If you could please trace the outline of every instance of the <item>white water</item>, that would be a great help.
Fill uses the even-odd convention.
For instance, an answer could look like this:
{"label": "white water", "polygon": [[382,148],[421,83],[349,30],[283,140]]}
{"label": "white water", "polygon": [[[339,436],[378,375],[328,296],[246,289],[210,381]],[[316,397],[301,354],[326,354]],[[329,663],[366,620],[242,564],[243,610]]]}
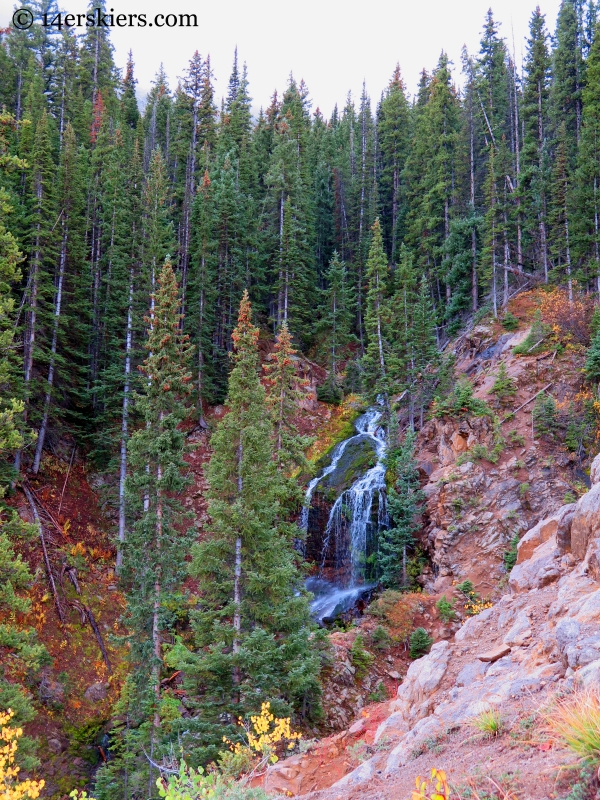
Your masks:
{"label": "white water", "polygon": [[342,587],[328,583],[315,588],[315,599],[311,605],[314,616],[318,619],[329,616],[340,603],[344,606],[351,607],[353,598],[357,599],[366,588],[364,584],[368,529],[372,522],[371,517],[374,496],[378,495],[378,530],[386,526],[388,522],[385,488],[385,469],[384,460],[387,448],[385,432],[379,424],[383,413],[380,407],[370,407],[355,423],[357,433],[335,447],[330,465],[308,484],[300,525],[306,530],[312,495],[316,487],[324,478],[335,470],[348,443],[365,436],[371,439],[377,460],[375,465],[359,478],[337,498],[331,509],[323,536],[320,567],[322,571],[331,546],[335,547],[335,560],[338,565],[349,564],[349,576]]}

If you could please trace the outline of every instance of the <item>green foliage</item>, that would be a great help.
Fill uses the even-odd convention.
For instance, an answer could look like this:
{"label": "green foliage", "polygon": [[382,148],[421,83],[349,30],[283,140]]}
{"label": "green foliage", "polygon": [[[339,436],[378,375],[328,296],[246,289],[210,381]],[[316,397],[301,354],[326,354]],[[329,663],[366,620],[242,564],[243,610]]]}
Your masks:
{"label": "green foliage", "polygon": [[465,595],[465,597],[470,598],[474,595],[474,585],[470,579],[466,579],[455,586],[458,591]]}
{"label": "green foliage", "polygon": [[411,633],[409,641],[409,654],[411,659],[416,659],[424,655],[434,641],[423,627],[419,627]]}
{"label": "green foliage", "polygon": [[525,437],[518,433],[516,429],[509,431],[508,436],[508,443],[512,446],[519,447],[523,447],[525,444]]}
{"label": "green foliage", "polygon": [[503,328],[508,331],[513,332],[517,330],[519,326],[519,322],[518,318],[513,315],[511,311],[507,311],[502,318],[501,323]]}
{"label": "green foliage", "polygon": [[455,600],[449,601],[444,594],[436,603],[436,607],[441,618],[444,623],[448,623],[456,619],[456,614],[454,608]]}
{"label": "green foliage", "polygon": [[334,405],[340,405],[343,399],[343,392],[339,385],[336,383],[332,373],[330,373],[325,383],[318,387],[317,388],[317,399],[322,402]]}
{"label": "green foliage", "polygon": [[509,543],[509,548],[504,552],[503,559],[504,567],[507,573],[512,570],[516,563],[518,555],[519,534],[515,534],[511,539]]}
{"label": "green foliage", "polygon": [[521,499],[525,497],[529,491],[530,487],[529,483],[525,482],[520,484],[518,489],[519,495]]}
{"label": "green foliage", "polygon": [[230,720],[256,713],[256,708],[269,701],[276,716],[289,716],[302,710],[308,718],[318,719],[320,712],[320,688],[318,680],[323,635],[313,631],[294,542],[301,536],[297,525],[287,521],[285,511],[290,495],[290,486],[274,460],[273,424],[258,371],[258,330],[253,324],[249,295],[244,294],[233,339],[235,348],[227,398],[227,411],[212,437],[213,454],[208,468],[210,535],[193,546],[190,573],[197,583],[202,600],[191,614],[195,641],[191,648],[180,638],[167,655],[168,665],[185,672],[187,692],[196,698],[195,718],[173,723],[173,736],[179,738],[195,762],[207,763],[218,755],[223,735],[231,739],[236,735]]}
{"label": "green foliage", "polygon": [[388,693],[385,685],[383,681],[379,681],[374,691],[369,694],[368,698],[370,702],[375,703],[379,703],[385,701],[388,697]]}
{"label": "green foliage", "polygon": [[548,331],[542,320],[541,311],[538,307],[535,312],[530,332],[523,341],[513,349],[513,354],[518,355],[533,355],[538,352],[538,348],[542,345]]}
{"label": "green foliage", "polygon": [[165,779],[159,777],[156,782],[159,796],[167,800],[196,800],[202,798],[209,800],[267,800],[268,795],[260,788],[252,788],[244,782],[236,782],[223,776],[217,772],[205,773],[201,766],[196,771],[181,761],[178,774],[169,776]]}
{"label": "green foliage", "polygon": [[559,422],[556,402],[552,396],[544,392],[539,395],[534,404],[532,412],[534,427],[536,434],[550,439],[556,438],[559,430]]}
{"label": "green foliage", "polygon": [[600,330],[594,336],[586,355],[584,369],[587,380],[596,383],[600,381]]}
{"label": "green foliage", "polygon": [[496,738],[502,731],[505,724],[503,719],[499,710],[495,708],[491,708],[481,712],[478,716],[474,718],[473,723],[476,729],[489,738]]}
{"label": "green foliage", "polygon": [[505,362],[501,362],[491,392],[497,396],[501,403],[505,403],[514,398],[517,391],[516,381],[508,375]]}
{"label": "green foliage", "polygon": [[371,643],[377,650],[384,651],[388,649],[392,646],[392,640],[387,630],[382,625],[378,625],[371,634]]}
{"label": "green foliage", "polygon": [[361,634],[357,634],[352,644],[350,651],[350,660],[352,665],[355,669],[355,676],[358,681],[362,680],[366,675],[370,667],[375,660],[373,655],[367,651],[364,645],[364,639]]}
{"label": "green foliage", "polygon": [[467,379],[462,379],[455,386],[450,394],[444,399],[436,398],[432,412],[434,416],[440,418],[446,416],[458,419],[468,416],[482,417],[483,416],[493,416],[490,407],[483,401],[474,397],[472,383]]}
{"label": "green foliage", "polygon": [[388,491],[388,509],[390,520],[390,527],[381,531],[379,535],[379,550],[378,567],[382,584],[387,587],[399,586],[405,589],[409,587],[409,551],[413,551],[415,547],[414,534],[418,528],[416,520],[420,512],[424,497],[420,489],[418,469],[415,457],[415,434],[408,432],[401,445],[390,451],[387,458],[388,474],[392,476],[392,485]]}

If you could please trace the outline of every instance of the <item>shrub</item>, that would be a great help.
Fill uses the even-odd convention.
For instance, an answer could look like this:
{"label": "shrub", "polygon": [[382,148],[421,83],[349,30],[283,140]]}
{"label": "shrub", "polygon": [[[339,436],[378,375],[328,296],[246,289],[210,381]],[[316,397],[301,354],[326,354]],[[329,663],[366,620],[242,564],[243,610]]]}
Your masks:
{"label": "shrub", "polygon": [[365,676],[374,660],[374,656],[365,649],[363,636],[359,633],[352,644],[350,652],[350,660],[356,671],[355,673],[357,680],[362,680]]}
{"label": "shrub", "polygon": [[451,792],[444,771],[432,768],[431,773],[431,777],[429,781],[423,779],[418,775],[415,780],[416,790],[412,792],[412,800],[450,800]]}
{"label": "shrub", "polygon": [[521,344],[517,345],[512,352],[517,355],[531,355],[539,350],[537,349],[542,343],[548,332],[548,328],[543,323],[540,309],[538,308],[535,313],[530,332]]}
{"label": "shrub", "polygon": [[547,716],[548,727],[564,744],[582,760],[594,764],[600,762],[600,698],[595,690],[582,691],[572,696],[558,701],[554,707]]}
{"label": "shrub", "polygon": [[590,339],[591,297],[575,293],[571,302],[567,292],[561,289],[556,289],[543,296],[540,309],[544,321],[548,323],[554,335],[560,340],[573,343],[587,345]]}
{"label": "shrub", "polygon": [[544,436],[548,438],[555,438],[559,427],[559,423],[556,402],[552,396],[542,392],[536,399],[532,413],[535,432],[540,436]]}
{"label": "shrub", "polygon": [[456,586],[456,589],[467,597],[469,598],[475,594],[473,582],[469,579],[465,579],[465,580]]}
{"label": "shrub", "polygon": [[563,504],[567,505],[568,504],[572,504],[576,502],[577,501],[577,497],[576,496],[572,491],[567,491],[569,492],[566,492],[563,498]]}
{"label": "shrub", "polygon": [[384,683],[380,680],[377,685],[375,689],[368,697],[369,702],[375,703],[379,703],[385,701],[388,697],[388,693]]}
{"label": "shrub", "polygon": [[523,447],[525,444],[525,437],[518,433],[516,429],[509,431],[508,438],[509,444],[516,447],[517,446]]}
{"label": "shrub", "polygon": [[501,715],[497,708],[492,708],[482,711],[473,721],[473,725],[488,738],[493,738],[499,735],[503,731],[504,723]]}
{"label": "shrub", "polygon": [[386,590],[369,608],[369,613],[386,621],[390,634],[395,640],[403,642],[407,641],[414,626],[414,618],[418,609],[420,600],[416,593],[405,593],[394,590]]}
{"label": "shrub", "polygon": [[432,639],[424,628],[420,627],[413,631],[410,637],[409,644],[409,654],[411,659],[416,659],[421,657],[430,647],[434,640]]}
{"label": "shrub", "polygon": [[491,390],[491,392],[497,396],[501,403],[505,403],[514,397],[517,391],[516,381],[508,375],[505,363],[503,361],[499,367],[495,382]]}
{"label": "shrub", "polygon": [[0,771],[0,798],[8,800],[19,800],[26,798],[33,800],[38,797],[45,784],[45,781],[26,780],[22,782],[17,778],[21,767],[14,765],[18,749],[18,741],[24,730],[8,725],[14,714],[10,708],[7,712],[0,712]]}
{"label": "shrub", "polygon": [[387,630],[379,624],[373,631],[371,635],[371,642],[376,649],[384,651],[390,648],[392,644],[391,638]]}
{"label": "shrub", "polygon": [[433,404],[433,416],[438,417],[448,416],[454,418],[459,418],[471,415],[477,417],[488,416],[492,416],[491,408],[484,401],[474,397],[472,384],[466,378],[458,382],[448,396],[444,399],[436,398]]}
{"label": "shrub", "polygon": [[519,496],[521,499],[525,497],[525,495],[529,492],[530,488],[530,484],[527,482],[525,482],[520,484],[519,489]]}
{"label": "shrub", "polygon": [[502,326],[506,331],[512,332],[518,329],[519,325],[519,321],[517,317],[513,315],[511,311],[507,311],[501,321]]}
{"label": "shrub", "polygon": [[454,609],[454,600],[449,601],[444,594],[436,604],[436,607],[443,622],[447,623],[457,618]]}
{"label": "shrub", "polygon": [[248,786],[243,782],[236,782],[226,779],[217,772],[205,773],[202,767],[195,769],[187,767],[186,763],[181,761],[178,774],[169,775],[168,779],[160,777],[156,780],[159,796],[167,800],[189,800],[193,798],[202,798],[202,800],[268,800],[268,796],[262,788]]}
{"label": "shrub", "polygon": [[518,546],[519,538],[518,534],[515,534],[510,541],[509,545],[509,549],[505,551],[503,556],[504,566],[507,572],[510,572],[516,563],[518,555]]}
{"label": "shrub", "polygon": [[333,376],[329,376],[325,383],[321,386],[317,388],[317,399],[321,402],[339,406],[343,399],[343,393]]}

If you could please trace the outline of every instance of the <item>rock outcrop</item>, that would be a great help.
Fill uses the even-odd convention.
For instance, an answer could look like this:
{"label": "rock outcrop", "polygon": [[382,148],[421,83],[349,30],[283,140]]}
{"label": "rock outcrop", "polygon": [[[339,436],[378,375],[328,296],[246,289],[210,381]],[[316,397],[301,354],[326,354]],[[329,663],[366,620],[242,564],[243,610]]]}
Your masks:
{"label": "rock outcrop", "polygon": [[[374,741],[389,744],[388,752],[379,752],[332,786],[343,799],[345,790],[367,782],[375,776],[392,776],[410,761],[424,743],[459,727],[467,729],[481,711],[495,707],[505,712],[517,698],[539,694],[541,698],[558,690],[596,686],[600,680],[600,584],[593,561],[600,546],[600,525],[594,522],[594,510],[600,485],[600,455],[594,462],[592,470],[593,489],[575,504],[565,505],[532,527],[521,540],[516,564],[509,577],[510,594],[503,595],[494,606],[467,620],[455,634],[453,642],[443,641],[434,644],[428,654],[413,663],[389,708],[389,715],[379,726]],[[572,549],[573,527],[577,523],[575,549]]]}

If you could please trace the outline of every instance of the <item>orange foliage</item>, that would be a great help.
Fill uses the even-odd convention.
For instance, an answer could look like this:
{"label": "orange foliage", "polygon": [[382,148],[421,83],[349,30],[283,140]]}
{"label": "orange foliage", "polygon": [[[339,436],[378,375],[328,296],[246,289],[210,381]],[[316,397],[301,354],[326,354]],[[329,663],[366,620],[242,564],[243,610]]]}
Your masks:
{"label": "orange foliage", "polygon": [[543,321],[551,326],[553,332],[561,341],[585,345],[589,344],[590,338],[589,325],[593,310],[593,302],[590,297],[580,294],[574,294],[573,303],[569,302],[567,291],[557,288],[552,291],[542,295],[540,307]]}

